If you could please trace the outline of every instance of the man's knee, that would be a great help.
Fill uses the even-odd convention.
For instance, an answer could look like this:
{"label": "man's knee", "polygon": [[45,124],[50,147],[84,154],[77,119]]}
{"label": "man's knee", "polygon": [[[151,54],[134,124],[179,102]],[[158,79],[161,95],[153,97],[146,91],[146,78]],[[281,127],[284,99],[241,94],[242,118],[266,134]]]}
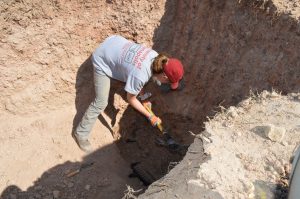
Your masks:
{"label": "man's knee", "polygon": [[95,99],[94,104],[95,108],[96,108],[101,112],[102,111],[107,107],[108,103],[107,101],[106,101]]}

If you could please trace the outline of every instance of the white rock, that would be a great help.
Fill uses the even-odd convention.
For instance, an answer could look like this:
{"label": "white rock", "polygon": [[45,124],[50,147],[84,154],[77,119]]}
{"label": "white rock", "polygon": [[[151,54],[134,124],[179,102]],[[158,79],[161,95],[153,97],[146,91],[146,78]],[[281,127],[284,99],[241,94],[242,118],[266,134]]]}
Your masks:
{"label": "white rock", "polygon": [[270,175],[271,179],[276,180],[277,179],[276,175],[271,175],[271,177]]}
{"label": "white rock", "polygon": [[250,194],[251,193],[253,193],[255,189],[254,185],[252,184],[254,183],[250,183],[250,184],[246,186],[246,190],[245,191]]}
{"label": "white rock", "polygon": [[275,98],[280,97],[280,94],[276,93],[278,92],[272,91],[270,94],[270,98]]}
{"label": "white rock", "polygon": [[253,193],[251,193],[248,195],[249,199],[251,199],[255,197],[255,194]]}
{"label": "white rock", "polygon": [[228,116],[234,118],[238,116],[238,114],[236,108],[231,106],[228,110],[227,113]]}
{"label": "white rock", "polygon": [[285,173],[285,170],[283,166],[279,167],[278,168],[278,173],[282,175],[286,174]]}
{"label": "white rock", "polygon": [[195,136],[195,137],[200,139],[208,143],[211,143],[211,140],[202,134],[201,133],[196,135]]}
{"label": "white rock", "polygon": [[269,93],[268,91],[264,90],[260,95],[262,99],[266,99],[268,97]]}
{"label": "white rock", "polygon": [[288,142],[284,141],[283,140],[281,144],[284,146],[288,146]]}
{"label": "white rock", "polygon": [[241,136],[242,134],[242,132],[238,131],[236,133],[237,136]]}
{"label": "white rock", "polygon": [[245,108],[246,107],[250,105],[251,101],[250,97],[249,99],[247,99],[243,101],[239,104],[240,106]]}
{"label": "white rock", "polygon": [[274,168],[272,166],[268,165],[264,168],[268,171],[274,171]]}
{"label": "white rock", "polygon": [[205,184],[204,184],[199,180],[192,179],[187,182],[189,192],[192,193],[196,193],[201,191],[204,186],[205,188]]}
{"label": "white rock", "polygon": [[266,137],[275,142],[280,142],[282,141],[286,131],[285,129],[281,127],[277,127],[271,124],[269,124],[265,126],[262,126],[262,131]]}

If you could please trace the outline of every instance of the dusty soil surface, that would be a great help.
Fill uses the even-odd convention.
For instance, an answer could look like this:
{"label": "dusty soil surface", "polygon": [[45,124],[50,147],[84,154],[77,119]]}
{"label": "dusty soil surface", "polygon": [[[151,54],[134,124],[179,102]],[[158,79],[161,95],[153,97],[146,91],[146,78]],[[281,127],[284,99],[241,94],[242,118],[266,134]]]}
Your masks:
{"label": "dusty soil surface", "polygon": [[[282,96],[274,92],[272,93],[264,92],[257,96],[253,95],[248,99],[242,102],[236,107],[232,107],[219,113],[209,121],[205,123],[205,130],[200,134],[196,135],[194,142],[189,148],[185,157],[173,170],[157,182],[154,182],[140,198],[240,198],[287,198],[288,180],[290,169],[290,159],[296,146],[300,144],[300,94],[292,94],[289,96]],[[264,126],[273,125],[280,128],[285,132],[280,140],[273,141],[263,132]],[[203,164],[203,153],[209,156]],[[204,145],[204,152],[202,145]]]}
{"label": "dusty soil surface", "polygon": [[[300,37],[300,3],[296,0],[241,1],[234,0],[218,1],[210,0],[200,1],[177,0],[133,1],[115,0],[99,1],[31,0],[0,1],[0,72],[0,198],[121,198],[126,190],[139,190],[135,195],[143,193],[147,187],[137,178],[127,177],[132,173],[131,164],[139,161],[143,170],[151,174],[155,180],[161,178],[182,159],[186,151],[179,153],[171,153],[168,149],[156,145],[154,140],[161,135],[158,130],[151,127],[142,116],[130,108],[124,99],[125,94],[122,83],[113,81],[109,105],[92,130],[91,141],[96,150],[90,154],[85,154],[80,151],[71,137],[71,133],[94,96],[92,78],[92,68],[89,56],[103,39],[112,34],[119,34],[135,41],[152,47],[158,51],[164,51],[182,60],[185,67],[185,89],[181,92],[163,93],[150,83],[147,89],[153,93],[154,110],[163,120],[163,124],[178,142],[188,145],[194,141],[191,133],[200,134],[205,128],[217,148],[224,148],[227,155],[235,160],[238,165],[246,165],[253,160],[260,159],[245,152],[257,153],[263,151],[260,158],[264,159],[272,154],[269,162],[263,161],[255,166],[253,170],[241,167],[232,167],[239,177],[223,175],[223,165],[235,166],[232,162],[219,156],[202,145],[202,141],[196,138],[187,155],[197,162],[187,161],[187,157],[168,174],[178,181],[186,184],[181,187],[177,184],[166,184],[168,177],[164,179],[163,184],[153,184],[143,197],[153,197],[153,188],[158,187],[158,197],[168,196],[172,197],[181,196],[181,191],[188,194],[191,199],[199,194],[236,198],[247,197],[244,193],[240,195],[245,183],[253,183],[255,179],[273,183],[281,178],[275,173],[272,178],[264,169],[276,160],[287,160],[293,146],[297,144],[297,126],[286,128],[287,133],[293,140],[274,144],[248,129],[240,119],[254,121],[246,117],[248,109],[231,119],[224,116],[216,117],[213,123],[202,123],[221,111],[248,98],[250,90],[257,92],[275,89],[285,94],[300,92],[300,59],[299,55]],[[249,109],[249,116],[269,119],[269,115],[273,110],[266,109],[256,97]],[[263,101],[273,107],[275,102],[288,109],[287,104],[298,107],[295,101],[282,97],[272,102],[266,96]],[[297,120],[300,109],[291,109],[292,113],[278,112],[293,121]],[[240,128],[246,128],[244,139],[236,139],[238,135],[227,133],[232,131],[241,132]],[[90,163],[94,163],[71,177],[66,176],[71,172]],[[228,145],[219,145],[220,136]],[[202,173],[208,167],[213,169],[206,172],[207,176]],[[206,162],[198,171],[199,164]],[[277,125],[275,119],[269,122]],[[208,162],[207,154],[212,158]],[[280,168],[284,163],[276,164]],[[223,187],[229,181],[233,183]],[[174,189],[176,194],[170,195]],[[190,191],[185,191],[186,185]]]}

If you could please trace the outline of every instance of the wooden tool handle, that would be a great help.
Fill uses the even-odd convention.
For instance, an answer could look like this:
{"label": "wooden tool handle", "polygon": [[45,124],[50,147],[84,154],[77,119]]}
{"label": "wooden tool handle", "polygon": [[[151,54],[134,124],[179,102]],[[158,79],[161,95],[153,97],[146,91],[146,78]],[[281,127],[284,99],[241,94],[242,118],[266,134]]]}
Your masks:
{"label": "wooden tool handle", "polygon": [[[149,113],[153,115],[155,115],[151,109],[147,106],[144,106]],[[163,127],[161,123],[160,123],[158,124],[157,125],[158,129],[162,132],[163,132]]]}
{"label": "wooden tool handle", "polygon": [[71,177],[77,175],[80,171],[80,169],[78,169],[76,170],[71,172],[67,174],[67,177]]}

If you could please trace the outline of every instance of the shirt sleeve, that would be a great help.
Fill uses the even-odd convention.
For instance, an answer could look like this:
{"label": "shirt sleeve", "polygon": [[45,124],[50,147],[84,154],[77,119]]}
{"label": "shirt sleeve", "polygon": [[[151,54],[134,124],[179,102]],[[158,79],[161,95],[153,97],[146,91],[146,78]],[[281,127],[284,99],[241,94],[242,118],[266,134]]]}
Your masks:
{"label": "shirt sleeve", "polygon": [[125,91],[129,93],[134,95],[138,95],[142,89],[145,83],[138,78],[133,76],[129,76],[126,82],[125,89]]}

